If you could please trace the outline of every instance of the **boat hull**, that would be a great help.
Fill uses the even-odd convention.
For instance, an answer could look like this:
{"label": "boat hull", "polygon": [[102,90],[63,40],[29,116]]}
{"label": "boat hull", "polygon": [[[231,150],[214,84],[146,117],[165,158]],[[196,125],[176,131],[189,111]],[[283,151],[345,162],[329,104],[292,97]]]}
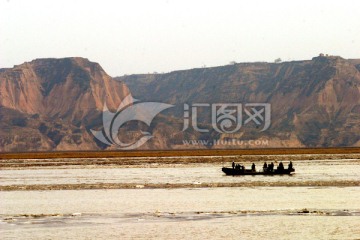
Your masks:
{"label": "boat hull", "polygon": [[277,170],[275,170],[271,172],[258,172],[247,169],[243,170],[236,169],[223,167],[222,170],[226,175],[233,175],[231,176],[238,175],[289,175],[295,172],[295,170],[294,168],[290,169],[285,169],[281,171]]}

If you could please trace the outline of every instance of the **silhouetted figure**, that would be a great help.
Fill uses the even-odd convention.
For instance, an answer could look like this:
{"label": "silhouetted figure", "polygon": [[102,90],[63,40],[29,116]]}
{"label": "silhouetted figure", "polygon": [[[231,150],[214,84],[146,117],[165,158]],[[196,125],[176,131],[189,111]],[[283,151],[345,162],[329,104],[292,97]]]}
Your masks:
{"label": "silhouetted figure", "polygon": [[280,162],[277,169],[280,171],[283,171],[284,169],[283,163],[281,162]]}
{"label": "silhouetted figure", "polygon": [[288,166],[288,168],[290,171],[293,167],[292,161],[291,160]]}
{"label": "silhouetted figure", "polygon": [[274,168],[274,164],[272,161],[269,165],[269,171],[271,171],[272,172]]}
{"label": "silhouetted figure", "polygon": [[265,162],[263,166],[263,170],[266,171],[267,171],[268,166],[266,162]]}
{"label": "silhouetted figure", "polygon": [[233,170],[235,167],[235,162],[233,160],[232,165]]}
{"label": "silhouetted figure", "polygon": [[251,167],[251,169],[254,173],[256,171],[255,164],[253,163]]}

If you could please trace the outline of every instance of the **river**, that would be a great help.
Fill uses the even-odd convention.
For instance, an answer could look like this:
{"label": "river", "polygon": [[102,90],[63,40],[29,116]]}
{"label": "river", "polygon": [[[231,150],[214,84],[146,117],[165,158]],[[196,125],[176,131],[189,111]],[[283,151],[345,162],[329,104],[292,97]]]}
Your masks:
{"label": "river", "polygon": [[[0,169],[0,186],[18,186],[13,191],[0,191],[0,235],[2,239],[132,239],[136,238],[155,239],[323,239],[360,239],[360,190],[359,183],[360,161],[355,159],[340,159],[338,160],[305,160],[293,162],[297,173],[291,176],[225,176],[221,171],[222,163],[171,164],[149,164],[141,167],[121,166],[68,166]],[[103,183],[126,184],[130,188],[109,189],[105,187],[97,189],[53,190],[39,190],[23,191],[22,187],[42,185],[75,184],[85,185]],[[215,187],[223,183],[246,183],[247,187]],[[159,188],[146,188],[147,184],[159,185]],[[201,187],[203,183],[214,184],[214,187]],[[255,162],[259,167],[262,162]]]}

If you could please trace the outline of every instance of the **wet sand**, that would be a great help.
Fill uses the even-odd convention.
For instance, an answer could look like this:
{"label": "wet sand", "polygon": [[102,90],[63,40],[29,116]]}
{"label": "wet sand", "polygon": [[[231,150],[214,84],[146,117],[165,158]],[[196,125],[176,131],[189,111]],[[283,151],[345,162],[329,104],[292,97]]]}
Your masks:
{"label": "wet sand", "polygon": [[98,189],[140,189],[144,188],[146,189],[169,188],[208,188],[231,187],[334,187],[341,187],[360,186],[360,180],[358,181],[334,181],[330,182],[326,181],[315,181],[293,182],[250,182],[228,183],[221,183],[223,182],[215,183],[190,183],[168,184],[170,183],[162,184],[155,184],[149,183],[145,184],[123,183],[109,183],[87,184],[61,184],[51,185],[47,184],[41,185],[20,185],[0,186],[0,191],[18,191],[41,190],[75,190]]}
{"label": "wet sand", "polygon": [[28,159],[19,159],[15,158],[9,159],[4,159],[0,160],[0,169],[38,167],[65,166],[97,166],[95,167],[110,165],[119,167],[138,167],[143,168],[150,164],[165,164],[163,165],[178,164],[205,163],[228,163],[233,161],[238,162],[268,161],[281,161],[314,160],[349,159],[360,159],[360,153],[354,153],[352,154],[285,154],[275,155],[277,154],[269,155],[240,155],[218,156],[214,155],[206,156],[181,156],[159,157],[125,157],[103,158],[70,158]]}
{"label": "wet sand", "polygon": [[6,152],[0,154],[0,159],[43,159],[66,158],[104,158],[139,157],[171,157],[178,156],[182,157],[187,156],[221,156],[244,155],[290,155],[297,154],[295,155],[304,154],[360,154],[360,147],[344,147],[342,148],[279,148],[257,149],[202,149],[194,150],[190,149],[182,150],[155,150],[121,151],[69,151],[47,152],[17,152],[19,153]]}

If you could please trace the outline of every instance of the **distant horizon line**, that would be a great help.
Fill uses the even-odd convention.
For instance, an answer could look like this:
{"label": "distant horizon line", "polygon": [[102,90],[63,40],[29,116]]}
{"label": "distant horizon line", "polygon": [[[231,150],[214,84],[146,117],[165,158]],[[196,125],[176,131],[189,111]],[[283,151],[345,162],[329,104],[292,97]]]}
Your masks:
{"label": "distant horizon line", "polygon": [[[221,65],[208,66],[205,64],[202,66],[180,69],[176,69],[168,71],[163,71],[161,72],[157,71],[138,73],[131,73],[119,75],[112,75],[108,74],[106,70],[103,69],[108,75],[114,78],[135,75],[146,75],[153,74],[151,75],[162,74],[166,74],[174,72],[183,71],[193,70],[198,69],[205,69],[221,67],[229,66],[239,64],[254,64],[258,63],[275,64],[306,61],[310,61],[317,57],[340,58],[346,60],[356,60],[360,59],[360,58],[344,58],[338,55],[333,55],[320,53],[319,55],[315,56],[310,59],[287,60],[283,61],[280,57],[271,62],[269,61],[260,61],[262,60],[254,61],[243,61],[239,62],[235,61],[231,61],[227,64]],[[69,57],[43,57],[32,59],[33,60],[23,62],[19,64],[16,64],[11,67],[0,67],[0,71],[2,70],[15,68],[15,67],[38,60],[49,60],[74,59],[78,58],[86,60],[93,63],[99,64],[103,68],[100,62],[93,61],[86,57],[78,56],[71,56]]]}

